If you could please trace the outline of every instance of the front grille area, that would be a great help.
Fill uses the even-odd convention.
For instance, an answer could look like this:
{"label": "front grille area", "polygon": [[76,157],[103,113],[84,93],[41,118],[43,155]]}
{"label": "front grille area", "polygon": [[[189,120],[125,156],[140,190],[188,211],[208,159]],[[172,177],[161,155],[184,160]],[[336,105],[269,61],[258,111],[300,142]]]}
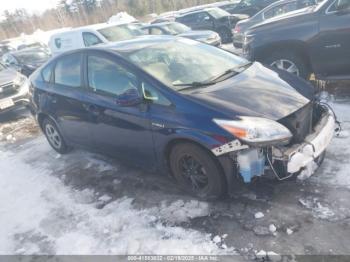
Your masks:
{"label": "front grille area", "polygon": [[292,132],[293,136],[291,143],[292,144],[302,143],[306,137],[308,135],[312,132],[313,122],[313,103],[311,102],[305,106],[294,113],[286,117],[279,121],[279,122],[285,126]]}
{"label": "front grille area", "polygon": [[0,99],[2,99],[10,96],[17,93],[17,89],[13,83],[8,83],[8,84],[0,86]]}

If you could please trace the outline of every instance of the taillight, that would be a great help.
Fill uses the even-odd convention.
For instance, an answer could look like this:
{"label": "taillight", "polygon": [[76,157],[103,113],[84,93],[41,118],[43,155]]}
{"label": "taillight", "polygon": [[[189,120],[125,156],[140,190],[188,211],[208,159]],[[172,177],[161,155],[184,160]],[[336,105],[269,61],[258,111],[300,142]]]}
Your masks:
{"label": "taillight", "polygon": [[242,29],[238,26],[240,25],[236,25],[234,31],[235,33],[239,33],[241,30]]}

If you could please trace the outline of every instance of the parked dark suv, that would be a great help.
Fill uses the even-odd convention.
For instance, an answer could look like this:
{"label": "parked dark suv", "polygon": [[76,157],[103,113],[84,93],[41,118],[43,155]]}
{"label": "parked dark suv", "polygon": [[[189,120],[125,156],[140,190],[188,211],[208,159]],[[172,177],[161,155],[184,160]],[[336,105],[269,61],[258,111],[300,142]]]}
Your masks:
{"label": "parked dark suv", "polygon": [[314,99],[313,87],[305,81],[282,70],[271,70],[257,62],[252,63],[227,51],[186,38],[174,37],[145,36],[107,46],[77,50],[56,57],[31,76],[32,103],[37,119],[51,146],[60,153],[67,153],[72,145],[104,153],[144,167],[148,170],[169,171],[184,189],[202,198],[218,197],[227,192],[232,192],[234,184],[240,181],[248,183],[268,170],[273,171],[277,178],[282,179],[295,175],[310,176],[316,164],[320,164],[334,133],[335,121],[330,109]]}
{"label": "parked dark suv", "polygon": [[243,53],[249,60],[257,60],[298,75],[308,80],[311,73],[315,73],[317,78],[329,80],[334,79],[350,79],[350,0],[326,0],[312,8],[307,9],[302,12],[288,14],[268,20],[251,28],[246,32],[243,47]]}
{"label": "parked dark suv", "polygon": [[190,12],[176,18],[176,22],[184,24],[188,26],[194,30],[211,30],[217,32],[220,36],[223,43],[227,43],[232,41],[232,30],[235,26],[237,22],[243,19],[247,19],[248,17],[247,15],[243,15],[239,14],[235,15],[232,15],[223,10],[219,8],[207,8],[202,10]]}

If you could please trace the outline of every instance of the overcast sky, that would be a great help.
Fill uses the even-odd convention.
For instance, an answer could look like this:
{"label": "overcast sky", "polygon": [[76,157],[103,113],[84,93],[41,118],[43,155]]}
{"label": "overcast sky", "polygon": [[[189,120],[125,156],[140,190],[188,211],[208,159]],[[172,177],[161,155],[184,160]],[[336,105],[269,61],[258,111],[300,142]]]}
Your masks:
{"label": "overcast sky", "polygon": [[2,14],[4,10],[13,10],[17,8],[23,8],[27,10],[31,13],[35,12],[41,12],[48,8],[55,7],[56,4],[58,0],[0,0],[1,1],[0,8],[0,14]]}

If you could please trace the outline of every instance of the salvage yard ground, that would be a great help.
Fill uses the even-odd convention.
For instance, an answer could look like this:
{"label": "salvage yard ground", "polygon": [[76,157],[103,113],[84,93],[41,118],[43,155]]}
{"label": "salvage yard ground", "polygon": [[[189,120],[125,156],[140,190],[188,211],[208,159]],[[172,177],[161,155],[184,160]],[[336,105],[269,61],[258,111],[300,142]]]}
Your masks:
{"label": "salvage yard ground", "polygon": [[312,178],[306,181],[291,181],[279,182],[262,179],[256,183],[241,189],[233,198],[215,202],[202,202],[185,195],[175,187],[171,178],[147,172],[106,157],[77,150],[68,155],[59,155],[52,150],[38,129],[35,122],[25,110],[19,110],[0,117],[0,254],[240,254],[242,259],[251,258],[261,250],[284,254],[350,254],[350,146],[350,98],[345,97],[350,91],[337,91],[331,102],[343,127],[341,135],[334,139],[323,165]]}

